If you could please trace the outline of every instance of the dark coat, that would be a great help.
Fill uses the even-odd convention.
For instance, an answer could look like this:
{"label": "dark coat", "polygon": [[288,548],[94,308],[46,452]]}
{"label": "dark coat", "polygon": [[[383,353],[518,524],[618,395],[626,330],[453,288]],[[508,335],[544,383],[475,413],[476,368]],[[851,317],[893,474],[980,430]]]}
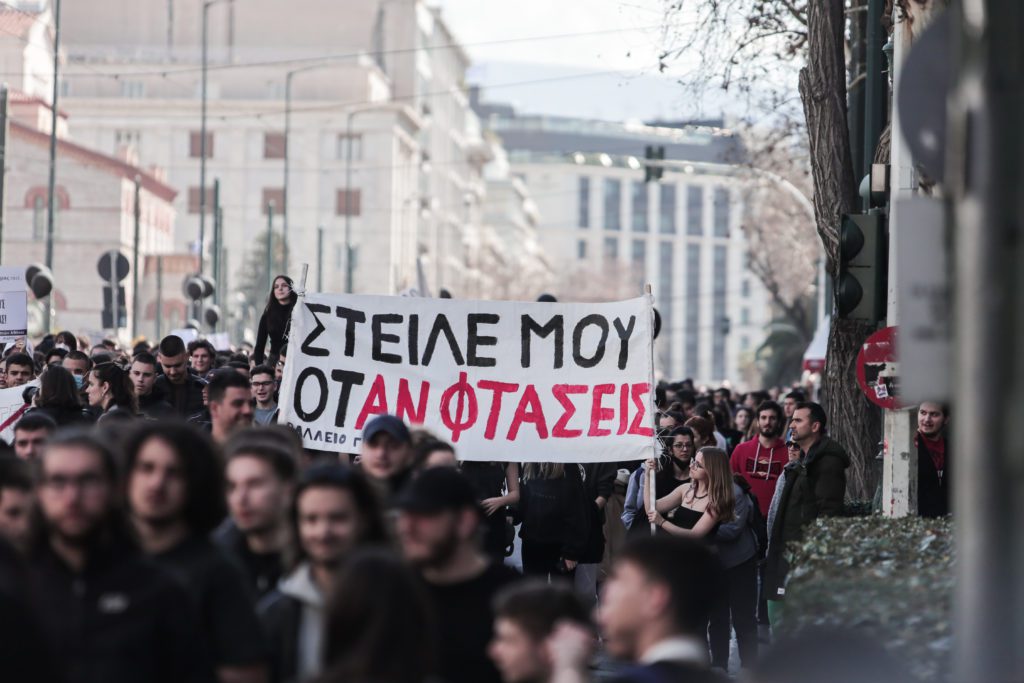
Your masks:
{"label": "dark coat", "polygon": [[176,394],[173,387],[165,375],[158,377],[154,385],[154,393],[161,395],[172,407],[180,418],[186,419],[204,410],[203,395],[203,389],[206,385],[206,381],[187,372],[185,380],[185,392],[183,405],[176,405]]}
{"label": "dark coat", "polygon": [[270,356],[278,356],[287,344],[291,315],[294,304],[284,305],[272,301],[261,317],[258,327],[256,344],[253,350],[253,359],[257,365],[262,364],[265,360],[265,351],[268,338],[270,342]]}
{"label": "dark coat", "polygon": [[918,512],[921,517],[939,517],[949,514],[949,488],[951,463],[950,452],[950,443],[946,439],[944,468],[941,474],[936,470],[934,462],[924,442],[924,438],[919,434],[915,438],[918,454]]}
{"label": "dark coat", "polygon": [[605,542],[604,532],[605,512],[604,508],[598,508],[595,502],[598,497],[602,497],[606,500],[611,497],[617,472],[614,463],[588,463],[580,466],[582,470],[584,495],[584,506],[587,520],[586,543],[580,562],[592,564],[601,562],[604,556]]}
{"label": "dark coat", "polygon": [[773,526],[769,531],[769,546],[766,560],[765,595],[770,599],[780,599],[784,594],[785,579],[789,568],[785,555],[787,543],[801,540],[805,527],[819,516],[832,516],[841,514],[844,506],[846,479],[845,471],[851,460],[840,444],[828,437],[824,438],[813,446],[802,460],[789,463],[786,467],[784,486]]}
{"label": "dark coat", "polygon": [[274,683],[290,683],[296,680],[299,669],[299,660],[298,643],[302,617],[302,604],[298,599],[274,589],[259,602],[258,611],[270,649],[271,670],[270,681]]}
{"label": "dark coat", "polygon": [[75,425],[86,426],[95,422],[95,416],[85,408],[81,406],[61,406],[51,405],[32,408],[25,413],[25,415],[34,414],[44,414],[50,417],[57,423],[58,427],[71,426]]}
{"label": "dark coat", "polygon": [[548,479],[534,478],[524,480],[521,486],[519,507],[522,520],[520,536],[524,541],[549,544],[559,544],[562,558],[578,561],[585,554],[587,520],[583,486],[578,467],[572,464],[566,464],[564,477]]}

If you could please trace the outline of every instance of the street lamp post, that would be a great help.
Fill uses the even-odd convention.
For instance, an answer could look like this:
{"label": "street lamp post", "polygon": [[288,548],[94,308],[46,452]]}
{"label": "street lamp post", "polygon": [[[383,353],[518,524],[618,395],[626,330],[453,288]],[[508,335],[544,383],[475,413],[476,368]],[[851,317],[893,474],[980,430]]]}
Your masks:
{"label": "street lamp post", "polygon": [[345,218],[344,231],[345,257],[345,293],[352,293],[354,274],[352,264],[351,225],[352,209],[352,189],[351,185],[352,165],[352,147],[353,143],[352,126],[352,120],[357,114],[378,109],[380,105],[372,104],[370,105],[358,106],[349,108],[346,113],[346,143],[345,166]]}
{"label": "street lamp post", "polygon": [[200,143],[200,186],[199,209],[199,243],[198,248],[199,274],[202,275],[204,268],[204,260],[206,201],[207,116],[208,35],[208,12],[210,7],[225,0],[205,0],[202,7],[201,70],[201,120]]}

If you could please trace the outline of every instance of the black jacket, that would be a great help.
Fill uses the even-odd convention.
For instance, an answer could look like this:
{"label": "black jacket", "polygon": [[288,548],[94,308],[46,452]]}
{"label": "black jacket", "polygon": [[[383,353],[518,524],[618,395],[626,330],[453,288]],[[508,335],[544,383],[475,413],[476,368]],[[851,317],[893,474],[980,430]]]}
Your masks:
{"label": "black jacket", "polygon": [[790,463],[785,467],[785,481],[773,526],[769,531],[769,543],[766,561],[765,595],[772,599],[780,598],[785,594],[778,591],[784,587],[789,568],[786,558],[786,544],[801,539],[805,528],[819,516],[834,516],[843,513],[846,483],[845,472],[851,460],[840,444],[828,437],[825,437],[811,448],[803,460]]}
{"label": "black jacket", "polygon": [[271,671],[270,678],[271,683],[293,683],[296,679],[299,669],[298,645],[302,616],[302,603],[294,597],[275,590],[266,595],[259,603],[258,610],[270,650]]}
{"label": "black jacket", "polygon": [[203,396],[203,389],[206,385],[206,381],[187,372],[183,390],[176,391],[179,387],[171,384],[165,375],[157,377],[154,387],[154,393],[162,394],[180,418],[187,418],[200,412],[204,409]]}
{"label": "black jacket", "polygon": [[158,392],[154,385],[154,389],[148,394],[144,396],[138,396],[138,402],[139,412],[145,417],[149,419],[165,419],[176,415],[173,406],[167,401],[165,396],[162,392]]}
{"label": "black jacket", "polygon": [[45,542],[38,545],[30,560],[32,600],[49,647],[50,660],[60,666],[66,683],[137,683],[141,681],[175,683],[209,682],[215,679],[207,657],[196,655],[205,651],[185,591],[168,575],[125,543],[107,543],[91,553],[86,569],[79,574],[67,566]]}
{"label": "black jacket", "polygon": [[548,479],[532,478],[522,480],[519,505],[522,521],[520,536],[525,542],[533,541],[539,543],[560,544],[562,558],[577,561],[585,555],[586,545],[587,516],[583,485],[578,468],[575,464],[566,464],[564,477]]}
{"label": "black jacket", "polygon": [[266,358],[265,349],[268,338],[270,342],[270,356],[278,356],[286,346],[288,339],[288,332],[292,311],[294,304],[283,306],[274,301],[272,301],[261,317],[258,328],[256,344],[253,351],[253,359],[257,365],[262,364]]}
{"label": "black jacket", "polygon": [[950,463],[950,442],[945,440],[945,459],[941,476],[935,465],[933,460],[924,442],[924,438],[919,434],[915,437],[918,453],[918,512],[921,517],[939,517],[949,514],[949,501]]}
{"label": "black jacket", "polygon": [[610,683],[727,683],[728,677],[707,668],[703,668],[691,663],[661,661],[655,663],[637,666],[626,669],[610,679]]}
{"label": "black jacket", "polygon": [[582,471],[584,496],[584,507],[587,520],[586,545],[579,562],[592,564],[601,562],[604,556],[605,542],[604,532],[605,512],[603,508],[598,508],[595,502],[598,497],[602,497],[606,500],[611,497],[617,472],[614,463],[588,463],[580,466]]}
{"label": "black jacket", "polygon": [[82,406],[40,406],[31,409],[24,414],[44,414],[50,417],[57,423],[58,427],[71,426],[75,425],[84,426],[92,424],[95,420],[95,416]]}

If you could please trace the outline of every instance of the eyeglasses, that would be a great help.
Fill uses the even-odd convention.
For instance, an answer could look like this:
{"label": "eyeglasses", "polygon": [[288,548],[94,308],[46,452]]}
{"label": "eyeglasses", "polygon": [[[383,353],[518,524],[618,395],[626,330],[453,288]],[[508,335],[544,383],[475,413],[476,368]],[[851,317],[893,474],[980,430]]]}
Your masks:
{"label": "eyeglasses", "polygon": [[101,475],[97,473],[89,473],[77,476],[54,475],[45,477],[42,482],[43,486],[59,493],[67,490],[73,488],[80,490],[84,493],[93,493],[101,489],[106,483],[106,479]]}
{"label": "eyeglasses", "polygon": [[273,381],[264,381],[262,382],[251,382],[251,386],[255,388],[264,388],[269,387],[274,385],[276,383]]}
{"label": "eyeglasses", "polygon": [[681,442],[676,442],[678,443],[673,443],[671,447],[674,449],[688,449],[692,448],[692,444]]}
{"label": "eyeglasses", "polygon": [[792,442],[787,442],[786,447],[790,450],[799,450],[799,444],[791,441]]}
{"label": "eyeglasses", "polygon": [[690,466],[691,469],[703,469],[705,468],[701,461],[699,461],[695,459],[691,461]]}

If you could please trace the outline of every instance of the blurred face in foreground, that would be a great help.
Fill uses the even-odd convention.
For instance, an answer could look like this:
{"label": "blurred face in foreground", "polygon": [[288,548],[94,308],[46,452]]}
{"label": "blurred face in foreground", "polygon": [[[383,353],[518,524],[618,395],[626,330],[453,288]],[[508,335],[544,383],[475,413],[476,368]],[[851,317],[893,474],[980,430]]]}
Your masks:
{"label": "blurred face in foreground", "polygon": [[494,636],[488,647],[488,654],[498,669],[504,683],[533,683],[547,680],[551,672],[544,648],[544,644],[533,639],[529,633],[517,622],[511,619],[500,617],[495,621]]}
{"label": "blurred face in foreground", "polygon": [[82,545],[89,540],[109,513],[112,497],[112,484],[105,471],[101,455],[86,447],[69,445],[53,447],[43,457],[42,472],[38,492],[40,508],[49,528],[51,535],[70,545]]}
{"label": "blurred face in foreground", "polygon": [[291,486],[277,476],[271,464],[256,456],[237,455],[231,458],[226,468],[227,490],[227,500],[231,516],[239,530],[244,534],[265,532],[274,528],[283,520],[290,497]]}
{"label": "blurred face in foreground", "polygon": [[351,492],[340,488],[328,486],[313,486],[301,492],[297,505],[299,542],[313,564],[330,567],[336,566],[357,546],[362,528],[361,519]]}
{"label": "blurred face in foreground", "polygon": [[362,445],[362,456],[360,463],[367,475],[376,479],[387,479],[406,470],[410,466],[413,454],[411,446],[396,439],[386,432],[380,432],[369,441],[364,441]]}
{"label": "blurred face in foreground", "polygon": [[641,654],[637,652],[640,635],[644,627],[659,617],[667,602],[667,587],[650,581],[641,569],[633,563],[625,561],[616,564],[612,574],[603,585],[601,602],[598,611],[598,622],[602,630],[608,651],[612,656],[628,660],[634,660]]}
{"label": "blurred face in foreground", "polygon": [[172,446],[162,439],[151,438],[141,446],[128,480],[128,500],[133,516],[144,522],[155,526],[169,523],[178,519],[184,509],[187,498],[187,485],[184,469],[177,453]]}

